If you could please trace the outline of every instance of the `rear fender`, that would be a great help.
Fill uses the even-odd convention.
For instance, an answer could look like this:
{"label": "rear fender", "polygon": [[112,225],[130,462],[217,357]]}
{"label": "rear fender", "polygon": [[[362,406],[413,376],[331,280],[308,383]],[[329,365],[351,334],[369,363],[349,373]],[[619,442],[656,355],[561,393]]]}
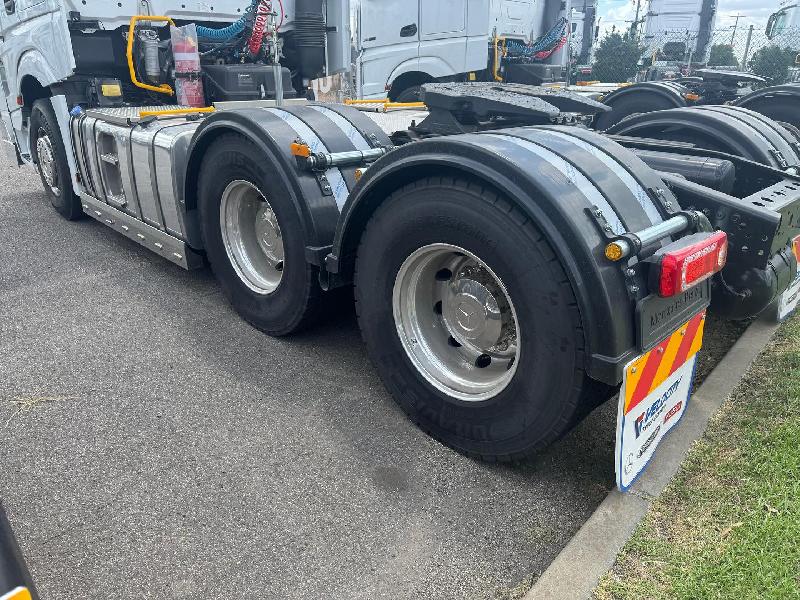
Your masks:
{"label": "rear fender", "polygon": [[[567,272],[579,304],[588,350],[587,371],[591,377],[613,385],[621,380],[622,366],[636,354],[635,300],[629,293],[629,282],[622,267],[605,259],[603,250],[611,234],[624,230],[635,231],[657,222],[679,208],[676,201],[654,173],[629,152],[596,134],[585,130],[578,139],[569,127],[544,127],[504,130],[489,133],[437,138],[401,147],[380,160],[367,171],[344,208],[332,251],[326,260],[326,267],[341,285],[352,280],[358,243],[369,218],[392,192],[413,181],[432,176],[463,177],[492,188],[522,209],[546,237]],[[658,200],[653,188],[657,186],[664,199]]]}

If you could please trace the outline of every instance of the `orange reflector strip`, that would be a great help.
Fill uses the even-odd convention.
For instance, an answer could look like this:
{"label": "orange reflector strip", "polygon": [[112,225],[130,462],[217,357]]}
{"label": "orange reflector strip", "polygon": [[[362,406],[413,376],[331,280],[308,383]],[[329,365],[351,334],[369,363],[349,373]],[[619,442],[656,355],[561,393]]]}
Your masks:
{"label": "orange reflector strip", "polygon": [[685,99],[691,101],[695,101],[699,100],[701,96],[697,94],[691,93],[687,93],[683,95]]}
{"label": "orange reflector strip", "polygon": [[299,157],[306,158],[310,157],[311,153],[310,147],[306,144],[294,142],[291,145],[291,152],[293,156]]}
{"label": "orange reflector strip", "polygon": [[684,364],[701,349],[704,329],[705,310],[685,323],[681,327],[651,350],[638,359],[628,367],[625,404],[625,414],[633,410],[636,406],[680,367]]}

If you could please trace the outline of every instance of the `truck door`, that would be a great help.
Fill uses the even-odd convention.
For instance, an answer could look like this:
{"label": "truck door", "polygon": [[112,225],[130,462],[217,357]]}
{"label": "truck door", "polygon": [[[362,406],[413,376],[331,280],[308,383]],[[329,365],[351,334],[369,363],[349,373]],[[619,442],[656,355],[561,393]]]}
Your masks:
{"label": "truck door", "polygon": [[19,22],[18,4],[13,0],[5,0],[3,6],[0,10],[0,88],[3,98],[0,102],[0,122],[2,126],[0,133],[0,142],[3,146],[2,151],[10,157],[14,157],[13,162],[17,162],[15,148],[16,142],[16,134],[11,119],[11,101],[16,109],[16,93],[12,94],[6,64],[9,45],[8,39],[12,34],[13,27]]}
{"label": "truck door", "polygon": [[438,0],[434,2],[420,2],[420,54],[421,62],[425,63],[427,58],[437,62],[446,64],[445,73],[437,72],[435,76],[444,76],[466,72],[467,30],[467,0]]}
{"label": "truck door", "polygon": [[392,73],[399,65],[410,62],[417,63],[419,55],[419,0],[362,0],[359,6],[358,36],[360,53],[359,60],[361,96],[366,97],[382,97],[386,95],[386,86]]}

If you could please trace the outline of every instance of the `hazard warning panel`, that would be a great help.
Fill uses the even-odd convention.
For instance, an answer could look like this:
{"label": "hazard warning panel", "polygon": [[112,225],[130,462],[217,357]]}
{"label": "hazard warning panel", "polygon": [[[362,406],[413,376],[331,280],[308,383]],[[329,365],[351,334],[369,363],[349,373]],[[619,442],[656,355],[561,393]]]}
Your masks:
{"label": "hazard warning panel", "polygon": [[646,467],[663,437],[679,422],[686,409],[691,390],[697,356],[702,344],[705,316],[704,310],[685,323],[651,350],[635,359],[626,366],[619,396],[615,458],[617,484],[620,490],[626,491]]}

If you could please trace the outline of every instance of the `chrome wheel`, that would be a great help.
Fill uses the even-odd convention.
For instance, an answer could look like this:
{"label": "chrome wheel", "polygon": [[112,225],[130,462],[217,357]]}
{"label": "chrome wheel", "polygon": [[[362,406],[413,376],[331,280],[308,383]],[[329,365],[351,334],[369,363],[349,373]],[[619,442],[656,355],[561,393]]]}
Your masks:
{"label": "chrome wheel", "polygon": [[274,292],[281,283],[284,261],[284,249],[281,231],[275,214],[271,206],[264,196],[252,183],[242,180],[234,180],[223,191],[220,207],[220,223],[223,243],[229,260],[240,279],[253,291],[260,294],[268,294]]}
{"label": "chrome wheel", "polygon": [[465,401],[482,401],[495,396],[506,387],[513,377],[519,360],[520,339],[515,309],[504,285],[494,272],[475,255],[460,247],[439,243],[422,247],[409,256],[402,264],[395,280],[393,292],[393,314],[398,334],[404,349],[419,372],[435,387],[446,394]]}
{"label": "chrome wheel", "polygon": [[39,128],[37,133],[36,148],[38,162],[38,166],[45,182],[55,196],[60,195],[60,189],[58,185],[58,168],[52,143],[49,137],[43,128]]}

